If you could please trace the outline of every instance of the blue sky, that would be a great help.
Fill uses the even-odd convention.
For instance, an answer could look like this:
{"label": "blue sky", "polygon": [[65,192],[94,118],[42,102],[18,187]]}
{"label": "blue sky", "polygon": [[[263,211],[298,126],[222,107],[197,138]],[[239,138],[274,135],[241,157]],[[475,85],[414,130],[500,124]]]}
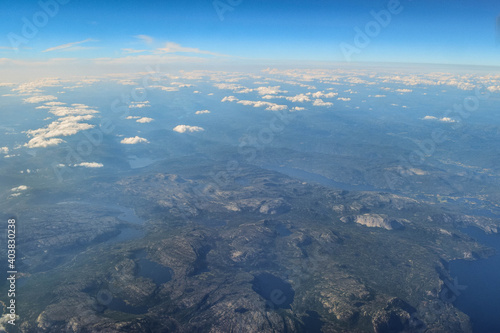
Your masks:
{"label": "blue sky", "polygon": [[[43,23],[43,9],[37,1],[12,1],[2,8],[0,23],[0,65],[5,66],[14,59],[20,61],[47,61],[51,59],[85,59],[88,65],[91,59],[122,59],[126,57],[165,57],[217,59],[221,61],[266,59],[270,60],[323,61],[440,63],[453,64],[500,65],[500,46],[496,45],[496,19],[500,14],[500,1],[462,0],[400,0],[401,12],[391,15],[390,23],[368,38],[369,43],[347,57],[342,51],[341,45],[355,46],[356,26],[363,32],[368,23],[374,20],[370,12],[384,10],[392,0],[365,0],[343,1],[313,0],[304,1],[292,0],[281,1],[263,0],[218,0],[219,8],[230,8],[220,16],[212,0],[162,1],[145,1],[109,0],[105,1],[59,0],[57,13]],[[28,36],[22,32],[26,21],[32,23],[37,13],[41,23],[37,32]],[[46,4],[58,0],[41,0]]]}

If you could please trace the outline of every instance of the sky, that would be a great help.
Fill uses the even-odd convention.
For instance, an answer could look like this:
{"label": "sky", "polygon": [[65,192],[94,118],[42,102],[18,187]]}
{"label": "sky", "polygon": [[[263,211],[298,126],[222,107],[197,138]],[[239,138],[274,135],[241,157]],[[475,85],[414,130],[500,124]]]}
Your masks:
{"label": "sky", "polygon": [[105,69],[116,70],[139,64],[154,63],[213,65],[259,63],[287,61],[299,64],[319,62],[385,62],[500,66],[500,50],[497,21],[500,11],[500,2],[491,0],[356,0],[350,1],[306,0],[231,0],[141,1],[113,0],[103,1],[81,0],[26,0],[7,3],[0,12],[0,67],[5,77],[40,74],[44,71],[75,72],[79,69],[91,73]]}

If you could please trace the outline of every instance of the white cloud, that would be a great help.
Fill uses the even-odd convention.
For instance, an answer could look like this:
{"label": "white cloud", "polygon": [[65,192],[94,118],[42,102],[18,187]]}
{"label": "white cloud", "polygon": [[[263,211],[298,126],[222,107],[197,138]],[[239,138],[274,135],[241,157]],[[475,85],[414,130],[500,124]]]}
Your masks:
{"label": "white cloud", "polygon": [[24,99],[24,102],[27,103],[38,103],[55,100],[57,99],[57,97],[50,95],[44,95],[46,96],[41,95],[39,96],[35,96]]}
{"label": "white cloud", "polygon": [[125,53],[128,54],[133,54],[146,52],[149,50],[140,50],[129,48],[124,48],[120,49]]}
{"label": "white cloud", "polygon": [[29,136],[33,137],[25,146],[29,148],[46,147],[56,145],[64,141],[61,139],[56,139],[56,137],[73,135],[83,130],[92,129],[94,125],[83,123],[79,123],[79,121],[88,120],[88,116],[72,116],[68,117],[62,118],[53,122],[46,127],[35,130],[30,130],[26,132]]}
{"label": "white cloud", "polygon": [[126,117],[126,119],[138,119],[142,117],[139,116],[130,116]]}
{"label": "white cloud", "polygon": [[89,168],[102,168],[103,166],[103,164],[102,163],[92,162],[83,162],[81,163],[73,165],[75,166],[79,166]]}
{"label": "white cloud", "polygon": [[291,97],[286,97],[286,99],[292,102],[309,102],[310,100],[310,99],[307,95],[303,94],[301,94]]}
{"label": "white cloud", "polygon": [[425,120],[437,120],[443,122],[451,123],[455,123],[457,121],[449,117],[445,117],[439,118],[432,116],[426,116],[422,119]]}
{"label": "white cloud", "polygon": [[338,95],[338,93],[332,93],[334,92],[326,93],[326,94],[320,91],[316,91],[318,92],[312,94],[312,97],[315,98],[332,98]]}
{"label": "white cloud", "polygon": [[201,111],[196,111],[195,113],[196,115],[203,114],[207,114],[212,113],[208,110],[199,110]]}
{"label": "white cloud", "polygon": [[41,52],[49,52],[59,50],[68,50],[72,48],[76,45],[82,44],[88,42],[94,41],[95,40],[89,38],[82,41],[79,41],[65,44],[50,48],[47,49]]}
{"label": "white cloud", "polygon": [[334,104],[330,102],[325,102],[321,99],[316,99],[313,103],[314,106],[331,106]]}
{"label": "white cloud", "polygon": [[268,102],[262,101],[241,100],[236,103],[246,105],[251,105],[255,107],[266,107],[266,110],[275,111],[284,110],[288,108],[288,106],[284,105],[279,105],[275,103]]}
{"label": "white cloud", "polygon": [[24,185],[21,185],[17,187],[11,189],[12,192],[15,192],[24,191],[28,189],[28,186]]}
{"label": "white cloud", "polygon": [[120,143],[125,144],[132,144],[145,143],[149,143],[149,141],[147,139],[139,137],[140,136],[134,136],[136,137],[131,137],[122,139],[120,142]]}
{"label": "white cloud", "polygon": [[143,117],[141,118],[136,120],[136,122],[141,123],[149,123],[155,120],[153,118]]}
{"label": "white cloud", "polygon": [[29,148],[45,148],[51,146],[55,146],[65,141],[63,139],[57,138],[45,139],[42,137],[35,137],[29,141],[25,146]]}
{"label": "white cloud", "polygon": [[19,86],[11,90],[20,94],[31,94],[40,93],[42,92],[41,88],[48,87],[52,87],[61,86],[61,80],[57,78],[46,78],[35,81],[27,82],[19,85]]}
{"label": "white cloud", "polygon": [[73,135],[81,131],[93,128],[95,126],[81,121],[89,121],[95,117],[92,115],[99,112],[94,110],[83,104],[72,104],[72,106],[60,106],[56,105],[52,106],[49,112],[61,118],[59,118],[45,127],[34,130],[30,130],[26,131],[28,136],[33,137],[23,146],[30,148],[40,148],[58,145],[65,141],[56,137]]}
{"label": "white cloud", "polygon": [[221,56],[223,55],[219,54],[213,52],[201,50],[197,48],[184,47],[179,44],[172,42],[167,42],[163,48],[159,48],[154,52],[161,53],[188,53],[205,54],[217,56]]}
{"label": "white cloud", "polygon": [[168,87],[157,85],[152,85],[148,87],[151,88],[156,88],[160,89],[164,91],[173,92],[179,91],[179,88],[177,87]]}
{"label": "white cloud", "polygon": [[130,79],[123,79],[115,81],[119,84],[124,85],[129,85],[134,86],[139,85],[138,83]]}
{"label": "white cloud", "polygon": [[59,117],[61,117],[71,115],[79,115],[94,114],[99,112],[97,111],[89,108],[88,106],[79,104],[74,104],[70,107],[64,106],[57,106],[52,108],[49,112]]}
{"label": "white cloud", "polygon": [[265,95],[260,98],[265,99],[278,99],[285,98],[284,96],[270,95]]}
{"label": "white cloud", "polygon": [[9,150],[9,148],[7,147],[0,147],[0,153],[7,154],[8,154]]}
{"label": "white cloud", "polygon": [[178,125],[172,129],[175,131],[179,133],[192,132],[204,131],[204,129],[200,127],[196,126],[182,125]]}
{"label": "white cloud", "polygon": [[444,117],[440,119],[438,119],[442,122],[454,123],[457,121],[453,119],[448,117]]}
{"label": "white cloud", "polygon": [[224,97],[221,101],[222,102],[232,102],[240,100],[234,96],[228,96]]}
{"label": "white cloud", "polygon": [[345,101],[351,101],[351,98],[347,98],[341,97],[339,98],[338,99],[338,100]]}
{"label": "white cloud", "polygon": [[253,91],[254,91],[254,89],[247,88],[240,90],[234,92],[237,93],[249,93]]}
{"label": "white cloud", "polygon": [[411,92],[414,90],[408,89],[397,89],[395,90],[396,92],[405,93]]}
{"label": "white cloud", "polygon": [[147,35],[141,35],[143,34],[134,36],[136,38],[142,41],[147,44],[152,44],[154,41],[155,40],[151,37]]}
{"label": "white cloud", "polygon": [[255,89],[261,95],[275,95],[281,93],[287,93],[287,91],[281,90],[280,91],[280,86],[276,86],[272,87],[273,86],[270,86],[266,87],[259,87]]}
{"label": "white cloud", "polygon": [[189,84],[181,82],[171,82],[171,85],[175,85],[179,87],[180,88],[187,87],[191,87],[194,85],[190,84]]}
{"label": "white cloud", "polygon": [[142,108],[149,107],[151,106],[147,100],[146,102],[140,103],[133,103],[129,105],[129,108]]}
{"label": "white cloud", "polygon": [[221,90],[231,90],[235,91],[236,90],[244,89],[246,88],[238,84],[229,83],[231,84],[225,83],[217,83],[213,85]]}
{"label": "white cloud", "polygon": [[306,109],[303,107],[296,107],[298,106],[294,107],[290,110],[295,111],[302,111]]}
{"label": "white cloud", "polygon": [[277,111],[284,110],[288,109],[288,106],[284,105],[280,105],[272,103],[272,105],[269,105],[266,109],[266,110],[273,111]]}

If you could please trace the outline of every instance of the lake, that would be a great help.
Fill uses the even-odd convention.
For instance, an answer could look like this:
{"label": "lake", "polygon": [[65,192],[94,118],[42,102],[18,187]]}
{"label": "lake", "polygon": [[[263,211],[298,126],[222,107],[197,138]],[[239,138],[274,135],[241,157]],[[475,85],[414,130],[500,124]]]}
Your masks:
{"label": "lake", "polygon": [[486,245],[495,249],[497,253],[489,258],[471,261],[463,260],[457,260],[450,262],[450,273],[452,278],[457,277],[459,285],[464,285],[468,287],[461,293],[453,304],[470,317],[473,324],[474,332],[481,333],[496,333],[500,332],[500,246],[500,235],[496,234],[490,235],[486,234],[481,230],[477,228],[468,228],[462,231],[474,238],[480,243]]}

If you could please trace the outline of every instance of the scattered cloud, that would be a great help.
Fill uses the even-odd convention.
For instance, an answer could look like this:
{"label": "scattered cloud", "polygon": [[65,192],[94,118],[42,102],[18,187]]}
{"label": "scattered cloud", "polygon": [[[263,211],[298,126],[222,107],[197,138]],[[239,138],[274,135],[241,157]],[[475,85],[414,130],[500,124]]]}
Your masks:
{"label": "scattered cloud", "polygon": [[0,147],[0,153],[4,154],[8,154],[9,152],[9,148],[7,147]]}
{"label": "scattered cloud", "polygon": [[292,102],[307,102],[311,101],[309,97],[307,95],[303,94],[301,94],[294,96],[290,97],[286,97],[286,99]]}
{"label": "scattered cloud", "polygon": [[444,117],[440,119],[438,119],[442,122],[454,123],[457,121],[453,119],[448,117]]}
{"label": "scattered cloud", "polygon": [[155,88],[160,89],[164,91],[174,92],[179,91],[179,88],[177,87],[168,87],[157,85],[151,85],[153,86],[149,86],[149,88]]}
{"label": "scattered cloud", "polygon": [[129,145],[133,144],[144,143],[149,143],[149,141],[147,139],[139,137],[140,136],[134,136],[136,137],[131,137],[122,139],[120,142],[120,143],[125,144],[129,144]]}
{"label": "scattered cloud", "polygon": [[153,118],[143,117],[141,118],[136,120],[136,122],[141,123],[149,123],[155,120]]}
{"label": "scattered cloud", "polygon": [[457,121],[449,117],[445,117],[439,118],[432,116],[426,116],[422,119],[425,120],[435,120],[448,123],[454,123]]}
{"label": "scattered cloud", "polygon": [[149,101],[145,101],[143,102],[131,102],[131,105],[130,103],[129,108],[142,108],[149,107],[151,106]]}
{"label": "scattered cloud", "polygon": [[61,50],[66,50],[64,51],[71,50],[78,50],[73,47],[76,45],[77,45],[93,41],[96,41],[90,38],[89,38],[82,41],[79,41],[65,44],[49,48],[41,52],[49,52]]}
{"label": "scattered cloud", "polygon": [[196,111],[195,113],[196,115],[203,114],[207,114],[212,113],[208,110],[199,110],[201,111]]}
{"label": "scattered cloud", "polygon": [[205,131],[204,130],[202,127],[185,125],[177,125],[177,126],[173,128],[173,132],[174,131],[179,133]]}
{"label": "scattered cloud", "polygon": [[320,91],[315,92],[317,93],[312,93],[312,97],[315,98],[319,99],[320,98],[332,98],[337,96],[339,94],[337,93],[331,92],[326,94]]}
{"label": "scattered cloud", "polygon": [[152,44],[154,42],[154,38],[147,35],[141,35],[143,34],[134,36],[136,38],[140,40],[146,44]]}
{"label": "scattered cloud", "polygon": [[280,90],[280,86],[276,86],[272,87],[273,86],[270,86],[266,87],[259,87],[255,89],[260,95],[274,95],[282,93],[286,93],[288,92],[284,90]]}
{"label": "scattered cloud", "polygon": [[313,105],[316,106],[331,106],[334,104],[330,102],[325,102],[321,99],[316,99],[315,101],[314,99]]}
{"label": "scattered cloud", "polygon": [[49,112],[55,115],[59,118],[45,127],[33,130],[26,131],[26,133],[31,139],[23,146],[30,148],[42,148],[51,146],[55,146],[63,142],[65,142],[59,136],[68,136],[73,135],[81,131],[93,128],[94,125],[82,122],[94,119],[93,113],[94,114],[99,112],[92,109],[88,106],[83,104],[73,104],[70,106],[60,106],[57,104],[51,106]]}
{"label": "scattered cloud", "polygon": [[73,165],[75,166],[79,166],[89,168],[102,168],[103,166],[103,164],[102,163],[92,162],[83,162],[81,163]]}
{"label": "scattered cloud", "polygon": [[236,103],[246,105],[251,105],[255,107],[266,107],[266,110],[275,111],[284,110],[288,108],[288,106],[286,105],[279,105],[275,103],[268,102],[262,101],[241,100]]}
{"label": "scattered cloud", "polygon": [[184,47],[177,43],[171,42],[167,42],[164,47],[156,49],[155,52],[158,53],[189,53],[204,54],[216,56],[224,56],[224,55],[208,51],[197,49],[199,48]]}
{"label": "scattered cloud", "polygon": [[149,50],[140,50],[128,48],[124,48],[120,49],[125,53],[128,54],[133,54],[146,52]]}
{"label": "scattered cloud", "polygon": [[240,100],[234,96],[228,96],[224,97],[221,101],[222,102],[232,102]]}
{"label": "scattered cloud", "polygon": [[242,90],[235,91],[235,93],[249,93],[253,91],[254,91],[254,89],[246,88],[244,89],[240,89]]}
{"label": "scattered cloud", "polygon": [[246,88],[238,84],[229,83],[216,83],[213,85],[219,89],[224,90],[224,89],[236,91],[237,90],[246,89]]}
{"label": "scattered cloud", "polygon": [[47,95],[43,96],[44,95],[40,95],[38,96],[34,96],[24,99],[24,102],[27,103],[32,103],[32,104],[36,103],[40,103],[57,99],[57,97],[51,95]]}
{"label": "scattered cloud", "polygon": [[25,185],[21,185],[17,187],[11,189],[12,192],[18,192],[27,190],[29,187]]}
{"label": "scattered cloud", "polygon": [[124,85],[134,85],[132,86],[140,85],[138,83],[130,79],[123,79],[121,80],[117,80],[117,83]]}
{"label": "scattered cloud", "polygon": [[189,84],[181,82],[171,82],[171,85],[174,85],[179,87],[180,88],[191,87],[194,85],[190,84]]}

